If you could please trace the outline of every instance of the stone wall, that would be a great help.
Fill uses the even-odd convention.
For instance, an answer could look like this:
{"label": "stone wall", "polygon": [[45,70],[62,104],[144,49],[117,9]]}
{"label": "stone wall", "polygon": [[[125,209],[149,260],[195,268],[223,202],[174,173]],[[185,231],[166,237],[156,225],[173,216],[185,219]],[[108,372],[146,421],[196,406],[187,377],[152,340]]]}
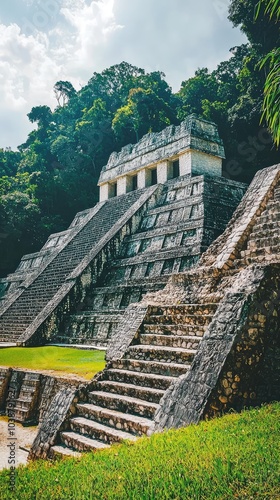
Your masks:
{"label": "stone wall", "polygon": [[99,180],[100,192],[100,201],[116,195],[112,192],[112,185],[117,183],[117,195],[131,191],[131,176],[137,176],[137,188],[150,186],[152,182],[151,175],[151,170],[157,168],[157,182],[165,183],[169,179],[176,176],[172,171],[172,165],[174,161],[179,161],[179,175],[198,175],[207,174],[221,177],[222,169],[222,158],[224,158],[224,149],[215,124],[191,115],[177,127],[173,126],[168,127],[161,132],[147,134],[135,145],[128,145],[123,148],[120,153],[112,153],[107,164],[102,170]]}
{"label": "stone wall", "polygon": [[63,430],[64,426],[66,426],[71,414],[75,414],[75,404],[78,400],[77,396],[78,391],[73,388],[64,388],[58,391],[52,400],[46,411],[45,416],[38,430],[38,433],[34,441],[28,458],[32,460],[41,458],[42,459],[50,457],[50,447],[54,444],[59,431]]}
{"label": "stone wall", "polygon": [[[238,410],[246,406],[254,405],[280,398],[279,382],[280,368],[275,366],[279,357],[280,344],[279,333],[279,321],[277,309],[279,289],[280,265],[266,267],[249,267],[236,277],[232,284],[232,290],[227,293],[220,303],[212,321],[200,344],[199,348],[189,373],[181,378],[166,392],[160,404],[160,408],[155,418],[155,432],[164,428],[178,427],[198,422],[202,417],[210,417],[220,415],[231,408]],[[275,367],[275,373],[268,369],[269,365]],[[266,378],[263,371],[265,365]]]}
{"label": "stone wall", "polygon": [[217,269],[228,269],[234,266],[240,256],[244,246],[255,224],[257,219],[265,209],[268,202],[274,195],[274,188],[276,187],[280,177],[280,163],[257,172],[248,190],[230,222],[224,232],[204,254],[200,262],[200,266],[211,266]]}
{"label": "stone wall", "polygon": [[78,377],[74,377],[52,376],[44,372],[23,370],[11,368],[0,367],[0,413],[6,414],[9,408],[13,410],[13,416],[16,421],[27,424],[37,424],[44,419],[52,400],[58,392],[70,389],[73,391],[78,387],[84,384],[84,380]]}

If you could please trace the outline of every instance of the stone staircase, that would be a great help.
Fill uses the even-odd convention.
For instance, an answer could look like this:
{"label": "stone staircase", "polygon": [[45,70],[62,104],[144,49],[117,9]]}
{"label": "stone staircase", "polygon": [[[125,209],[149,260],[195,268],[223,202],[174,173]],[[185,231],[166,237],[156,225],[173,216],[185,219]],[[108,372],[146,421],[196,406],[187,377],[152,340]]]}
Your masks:
{"label": "stone staircase", "polygon": [[200,342],[217,308],[217,304],[192,304],[176,306],[151,307],[150,312],[141,328],[141,332],[128,348],[122,359],[109,362],[104,370],[91,385],[88,395],[88,401],[80,401],[77,405],[77,414],[70,420],[69,429],[59,433],[59,443],[52,447],[51,456],[75,454],[84,451],[103,449],[113,443],[120,442],[126,439],[134,440],[139,436],[147,434],[153,422],[153,418],[159,406],[160,401],[165,392],[174,381],[189,370]]}
{"label": "stone staircase", "polygon": [[29,424],[37,421],[37,417],[36,412],[38,411],[37,404],[38,399],[40,391],[40,374],[34,373],[27,373],[24,377],[22,383],[19,394],[15,402],[14,413],[15,411],[15,420],[22,423]]}
{"label": "stone staircase", "polygon": [[143,193],[142,189],[117,198],[112,199],[101,205],[99,209],[95,214],[45,268],[39,272],[35,278],[22,289],[20,294],[15,297],[15,299],[7,300],[8,306],[4,303],[0,312],[0,342],[17,342],[31,324],[50,302],[64,284],[67,278],[88,255],[95,245],[109,232],[112,227],[131,207],[140,197]]}
{"label": "stone staircase", "polygon": [[155,206],[149,208],[143,216],[137,230],[125,238],[116,259],[111,261],[94,288],[91,297],[87,297],[87,301],[79,305],[79,310],[66,319],[55,339],[56,344],[83,344],[105,347],[121,319],[126,308],[132,303],[138,303],[146,293],[155,292],[163,289],[171,275],[181,272],[185,272],[196,264],[201,254],[224,229],[244,191],[243,185],[222,179],[203,176],[192,177],[186,176],[170,180],[164,186]]}
{"label": "stone staircase", "polygon": [[280,244],[279,238],[280,218],[280,186],[277,186],[274,191],[274,196],[267,204],[266,208],[258,218],[250,235],[248,240],[246,249],[241,252],[242,260],[243,264],[247,265],[253,262],[273,262],[279,260]]}

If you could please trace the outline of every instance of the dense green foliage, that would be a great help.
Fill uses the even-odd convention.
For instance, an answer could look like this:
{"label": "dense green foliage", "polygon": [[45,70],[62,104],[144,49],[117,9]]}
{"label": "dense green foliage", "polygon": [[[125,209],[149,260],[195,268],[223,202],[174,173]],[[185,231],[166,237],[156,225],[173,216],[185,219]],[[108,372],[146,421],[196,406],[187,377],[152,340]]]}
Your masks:
{"label": "dense green foliage", "polygon": [[42,346],[44,347],[24,348],[5,348],[0,350],[0,366],[19,368],[34,370],[48,370],[65,374],[75,374],[90,380],[95,374],[103,369],[105,365],[105,355],[104,351],[90,350],[85,350],[70,348],[51,346]]}
{"label": "dense green foliage", "polygon": [[[269,72],[266,78],[264,89],[263,114],[262,118],[267,122],[270,131],[277,146],[280,146],[280,115],[279,111],[280,107],[280,48],[278,43],[269,53],[265,55],[260,64],[260,67],[263,68],[267,65],[269,69]],[[260,0],[256,16],[258,17],[263,5],[265,9],[265,12],[270,15],[270,19],[275,21],[279,30],[280,10],[280,0],[268,0],[270,1]]]}
{"label": "dense green foliage", "polygon": [[125,443],[97,453],[84,455],[81,459],[65,459],[54,464],[43,462],[34,463],[17,471],[15,493],[9,491],[9,471],[3,471],[0,475],[0,492],[2,500],[36,500],[182,500],[209,500],[258,499],[275,500],[280,498],[280,449],[278,445],[280,426],[280,403],[245,412],[239,415],[233,414],[208,422],[203,422],[198,425],[171,431],[138,440],[135,444]]}
{"label": "dense green foliage", "polygon": [[[0,151],[0,277],[14,270],[22,255],[39,250],[49,234],[65,229],[77,211],[93,206],[98,200],[97,182],[101,169],[106,163],[111,153],[128,143],[136,143],[146,132],[155,132],[171,124],[177,124],[192,112],[216,122],[225,145],[226,157],[224,164],[224,175],[235,180],[249,182],[258,169],[279,162],[279,154],[267,129],[265,121],[261,124],[264,86],[266,90],[264,120],[268,121],[272,112],[275,116],[269,124],[276,142],[273,126],[279,127],[279,102],[273,100],[278,87],[273,87],[274,78],[272,54],[279,53],[279,26],[276,22],[276,14],[269,8],[270,0],[231,0],[229,14],[230,20],[247,34],[249,43],[232,49],[230,59],[221,63],[212,73],[206,68],[199,68],[194,76],[183,82],[179,91],[174,94],[160,71],[148,73],[125,62],[111,67],[100,73],[95,73],[86,85],[77,92],[68,81],[60,81],[55,84],[54,90],[58,106],[53,110],[44,105],[34,107],[27,116],[36,126],[16,153],[6,148]],[[270,80],[265,79],[270,70]]]}

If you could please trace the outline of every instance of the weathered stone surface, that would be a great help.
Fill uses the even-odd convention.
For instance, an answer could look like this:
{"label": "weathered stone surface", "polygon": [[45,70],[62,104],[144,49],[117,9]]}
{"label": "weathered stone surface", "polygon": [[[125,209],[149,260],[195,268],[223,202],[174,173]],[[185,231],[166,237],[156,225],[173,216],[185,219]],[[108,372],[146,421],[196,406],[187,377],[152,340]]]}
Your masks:
{"label": "weathered stone surface", "polygon": [[76,388],[84,383],[83,379],[76,377],[69,378],[61,376],[52,376],[42,372],[0,367],[0,411],[4,414],[9,412],[9,402],[11,402],[13,409],[13,419],[26,425],[36,424],[42,421],[49,406],[56,393],[65,388]]}
{"label": "weathered stone surface", "polygon": [[83,225],[71,240],[52,259],[46,266],[21,285],[21,290],[9,295],[7,299],[2,306],[0,322],[0,333],[2,340],[13,339],[20,343],[43,344],[52,337],[56,332],[66,312],[71,312],[71,308],[84,298],[91,284],[96,282],[97,276],[102,272],[108,258],[112,258],[126,234],[130,234],[132,228],[141,218],[141,210],[145,210],[152,200],[154,192],[161,188],[156,186],[145,190],[144,193],[140,190],[101,205],[98,209],[94,209],[88,221]]}
{"label": "weathered stone surface", "polygon": [[79,304],[78,313],[70,316],[61,326],[60,331],[56,338],[57,342],[81,343],[99,345],[106,345],[113,334],[114,338],[125,307],[132,303],[138,303],[145,294],[162,289],[171,275],[177,271],[185,271],[196,264],[202,251],[221,233],[244,191],[244,185],[215,177],[200,176],[194,177],[185,176],[168,182],[164,185],[155,205],[144,213],[139,227],[135,233],[125,238],[116,259],[107,266],[85,301]]}
{"label": "weathered stone surface", "polygon": [[[280,166],[276,165],[257,174],[223,235],[211,244],[224,225],[245,186],[221,179],[188,176],[170,181],[154,189],[145,202],[137,200],[137,208],[126,214],[112,233],[105,235],[106,245],[99,254],[88,252],[63,283],[60,290],[60,308],[52,309],[59,297],[59,293],[47,305],[49,323],[47,329],[58,332],[66,314],[78,313],[71,325],[83,335],[83,328],[89,329],[90,321],[102,326],[102,313],[108,336],[113,336],[107,354],[108,365],[91,382],[77,391],[64,388],[53,400],[46,398],[44,408],[48,408],[30,457],[53,456],[56,452],[67,454],[77,451],[102,449],[114,442],[171,427],[177,427],[222,414],[232,408],[238,410],[246,406],[279,399],[280,375],[279,303],[280,291],[279,225],[280,217]],[[136,148],[128,148],[113,158],[111,172],[137,160],[142,147],[154,148],[146,140]],[[24,376],[13,372],[10,381],[18,398]],[[175,128],[166,132],[171,145]],[[43,340],[48,339],[48,332],[40,330]],[[109,334],[108,323],[117,325]],[[82,309],[74,311],[73,305],[82,304]],[[131,193],[115,200],[127,200]],[[197,264],[198,255],[208,248]],[[107,206],[121,208],[110,201]],[[145,290],[149,292],[140,300]],[[103,286],[97,279],[104,279]]]}
{"label": "weathered stone surface", "polygon": [[[178,127],[171,126],[158,133],[153,133],[145,135],[136,145],[128,145],[123,148],[120,153],[112,153],[108,163],[103,169],[99,180],[99,184],[110,181],[118,177],[171,158],[187,150],[194,150],[217,157],[224,158],[224,149],[215,124],[198,118],[194,115],[192,115]],[[207,169],[205,165],[204,171],[201,163],[204,160],[200,159],[201,168],[197,167],[197,170],[193,170],[193,174],[211,173],[211,168]],[[212,175],[221,175],[220,171],[212,171]]]}
{"label": "weathered stone surface", "polygon": [[243,246],[258,218],[267,206],[269,200],[273,197],[274,191],[280,177],[280,164],[258,171],[248,190],[225,231],[204,254],[200,262],[200,266],[211,266],[217,269],[228,269],[234,266],[234,263],[239,256]]}
{"label": "weathered stone surface", "polygon": [[10,368],[0,367],[0,414],[5,413],[7,394],[8,394],[8,390],[10,379],[12,374],[12,370]]}
{"label": "weathered stone surface", "polygon": [[29,459],[47,458],[51,447],[54,443],[58,433],[62,428],[68,413],[71,413],[71,405],[74,403],[76,389],[66,388],[58,392],[52,401],[39,428],[38,433],[35,439],[29,454]]}
{"label": "weathered stone surface", "polygon": [[124,317],[118,326],[117,332],[112,338],[110,342],[106,353],[106,357],[107,361],[111,361],[121,359],[134,338],[137,334],[142,323],[146,315],[147,309],[146,307],[141,308],[136,305],[130,305],[127,309]]}

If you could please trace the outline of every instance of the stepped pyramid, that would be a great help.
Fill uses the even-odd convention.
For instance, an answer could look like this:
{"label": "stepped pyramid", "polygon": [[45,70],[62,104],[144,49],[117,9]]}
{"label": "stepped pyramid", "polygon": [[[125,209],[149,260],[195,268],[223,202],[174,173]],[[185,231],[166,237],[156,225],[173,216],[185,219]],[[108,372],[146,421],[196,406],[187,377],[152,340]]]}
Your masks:
{"label": "stepped pyramid", "polygon": [[197,263],[200,256],[223,231],[246,189],[244,185],[222,177],[223,146],[218,134],[216,125],[192,115],[178,127],[171,126],[159,133],[145,135],[137,145],[128,145],[118,153],[113,153],[100,175],[100,202],[93,208],[77,214],[69,228],[63,232],[51,235],[41,251],[35,254],[24,256],[16,272],[0,282],[2,297],[0,308],[0,342],[12,345],[40,345],[48,343],[94,346],[106,346],[122,320],[124,312],[130,304],[139,302],[147,292],[154,293],[164,288],[171,275],[186,271]]}
{"label": "stepped pyramid", "polygon": [[237,410],[280,399],[280,317],[279,312],[280,280],[279,233],[280,209],[280,164],[258,172],[223,234],[209,246],[195,267],[172,276],[163,290],[148,292],[139,304],[130,304],[115,331],[107,351],[107,366],[87,386],[70,395],[64,390],[54,398],[45,416],[31,450],[30,458],[76,455],[84,451],[104,449],[111,444],[127,439],[134,441],[139,436],[172,427],[179,427],[221,414],[231,409]]}

